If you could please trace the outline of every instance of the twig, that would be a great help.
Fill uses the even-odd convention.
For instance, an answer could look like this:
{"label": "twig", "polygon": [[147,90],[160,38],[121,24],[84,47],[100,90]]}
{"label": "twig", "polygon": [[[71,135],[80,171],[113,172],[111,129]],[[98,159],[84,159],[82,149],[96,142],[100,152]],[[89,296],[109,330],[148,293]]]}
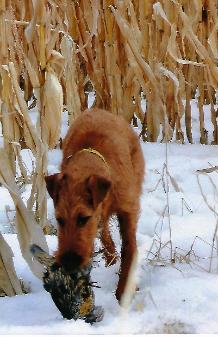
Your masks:
{"label": "twig", "polygon": [[172,234],[171,223],[170,210],[169,193],[169,188],[168,173],[167,175],[168,169],[168,143],[166,140],[166,145],[165,149],[166,153],[166,175],[167,189],[166,193],[167,201],[167,211],[168,219],[169,231],[170,239],[171,255],[171,261],[172,259]]}
{"label": "twig", "polygon": [[211,257],[209,269],[209,272],[211,272],[212,264],[212,260],[214,248],[215,241],[217,236],[218,226],[218,217],[217,220],[214,233],[213,238],[212,244]]}
{"label": "twig", "polygon": [[182,198],[182,217],[184,214],[184,205],[186,208],[189,212],[189,213],[193,213],[193,211],[189,206],[187,202],[186,202],[184,198]]}
{"label": "twig", "polygon": [[199,175],[197,173],[197,179],[201,194],[206,204],[211,211],[218,217],[218,213],[216,212],[214,208],[212,208],[208,202],[208,201],[204,193],[203,192],[201,184],[199,179]]}
{"label": "twig", "polygon": [[150,190],[148,190],[148,193],[151,193],[155,191],[159,185],[161,181],[161,178],[160,178],[154,188]]}
{"label": "twig", "polygon": [[215,171],[218,171],[218,166],[213,166],[213,167],[202,169],[196,170],[196,172],[201,173],[211,173]]}

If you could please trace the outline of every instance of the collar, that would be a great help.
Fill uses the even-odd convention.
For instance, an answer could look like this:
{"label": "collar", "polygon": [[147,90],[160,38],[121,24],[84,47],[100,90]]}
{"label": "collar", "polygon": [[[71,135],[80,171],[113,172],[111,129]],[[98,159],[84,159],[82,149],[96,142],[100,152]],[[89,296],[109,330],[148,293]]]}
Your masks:
{"label": "collar", "polygon": [[[86,152],[91,153],[97,156],[105,163],[108,168],[109,166],[107,162],[102,154],[96,150],[92,148],[85,148],[77,152],[78,153]],[[68,155],[70,156],[66,157],[66,161],[67,160],[73,157],[75,155]]]}

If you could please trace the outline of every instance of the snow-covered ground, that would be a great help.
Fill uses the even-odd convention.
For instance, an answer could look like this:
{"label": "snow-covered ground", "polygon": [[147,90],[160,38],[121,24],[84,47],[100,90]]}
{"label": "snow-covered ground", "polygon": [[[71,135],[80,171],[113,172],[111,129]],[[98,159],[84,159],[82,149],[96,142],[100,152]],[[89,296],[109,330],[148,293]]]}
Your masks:
{"label": "snow-covered ground", "polygon": [[[92,325],[88,324],[81,320],[65,320],[54,305],[49,294],[44,290],[41,282],[30,271],[20,253],[16,235],[12,234],[4,234],[5,238],[12,248],[15,256],[14,262],[17,273],[30,288],[30,293],[21,296],[0,298],[0,334],[100,334],[191,333],[218,333],[218,266],[216,229],[218,217],[218,171],[206,174],[199,173],[195,171],[218,165],[218,146],[203,145],[197,144],[191,145],[146,143],[142,143],[143,152],[146,162],[146,173],[141,200],[141,215],[138,223],[137,238],[139,254],[136,274],[139,289],[136,293],[127,312],[122,312],[114,296],[118,277],[119,263],[106,269],[101,254],[96,259],[92,273],[92,280],[97,282],[100,288],[95,288],[96,304],[103,306],[105,313],[103,321]],[[5,189],[0,186],[0,226],[9,222],[5,212],[5,205],[9,205],[13,212],[13,202]],[[49,154],[49,172],[57,170],[62,154],[56,149]],[[114,241],[120,246],[119,234],[116,221],[112,219]],[[56,248],[57,241],[55,236],[46,236],[52,254]],[[48,204],[48,215],[50,220],[54,221],[53,205],[50,198]],[[13,213],[8,211],[8,216],[13,218]]]}

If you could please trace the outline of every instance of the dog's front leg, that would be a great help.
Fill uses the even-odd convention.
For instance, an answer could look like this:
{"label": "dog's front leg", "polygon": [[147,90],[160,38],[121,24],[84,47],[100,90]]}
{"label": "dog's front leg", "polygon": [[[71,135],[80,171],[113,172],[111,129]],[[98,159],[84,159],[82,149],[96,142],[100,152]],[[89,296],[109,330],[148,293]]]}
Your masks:
{"label": "dog's front leg", "polygon": [[121,257],[121,264],[120,268],[118,286],[117,285],[116,296],[117,300],[120,302],[125,289],[128,277],[132,262],[134,258],[137,253],[136,242],[136,230],[137,214],[121,213],[118,217],[120,225],[120,231],[122,240]]}
{"label": "dog's front leg", "polygon": [[110,217],[106,217],[108,218],[102,219],[101,227],[102,226],[100,235],[102,244],[104,249],[104,255],[106,263],[106,266],[108,266],[112,265],[116,263],[118,257],[117,254],[115,247],[115,245],[110,233],[108,219]]}

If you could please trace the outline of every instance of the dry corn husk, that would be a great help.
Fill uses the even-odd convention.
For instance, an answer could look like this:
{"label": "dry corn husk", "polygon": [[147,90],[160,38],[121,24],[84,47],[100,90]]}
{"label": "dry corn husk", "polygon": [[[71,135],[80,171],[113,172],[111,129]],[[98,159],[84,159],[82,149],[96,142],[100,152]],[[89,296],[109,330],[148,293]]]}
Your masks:
{"label": "dry corn husk", "polygon": [[65,60],[65,64],[63,77],[65,82],[66,94],[66,107],[68,111],[70,125],[74,119],[80,114],[81,110],[81,101],[79,92],[78,87],[79,77],[76,62],[77,64],[77,57],[75,51],[75,45],[71,39],[67,36],[63,36],[62,40],[60,45],[62,54]]}
{"label": "dry corn husk", "polygon": [[[186,131],[189,140],[192,141],[190,125],[191,114],[189,110],[190,98],[198,86],[197,75],[199,67],[204,69],[203,81],[209,84],[208,90],[203,90],[207,101],[214,100],[214,92],[217,88],[217,2],[213,0],[204,1],[168,0],[155,1],[127,0],[123,1],[109,0],[102,2],[94,0],[82,0],[78,2],[37,0],[33,1],[28,0],[23,3],[17,2],[10,3],[14,11],[10,10],[7,2],[2,1],[2,8],[0,20],[3,24],[2,33],[6,30],[7,36],[5,40],[6,46],[1,54],[7,53],[5,60],[9,57],[13,62],[18,76],[24,71],[28,71],[29,76],[24,76],[26,89],[30,78],[32,86],[42,88],[45,80],[44,73],[49,62],[64,89],[64,99],[68,109],[70,122],[87,106],[87,95],[84,95],[84,87],[91,81],[96,93],[96,98],[94,105],[108,109],[117,114],[122,114],[129,122],[136,113],[142,122],[151,121],[144,129],[150,130],[147,139],[154,140],[160,131],[160,123],[167,123],[167,118],[171,127],[180,133],[182,110],[181,100],[185,99]],[[177,77],[179,81],[178,95],[174,92],[172,80],[170,85],[172,89],[164,90],[169,81],[155,68],[155,64],[159,64]],[[140,94],[142,90],[148,102],[146,112],[151,117],[147,118],[141,111],[141,106]],[[66,38],[70,42],[67,52],[63,48],[63,42]],[[211,115],[214,116],[213,107],[211,107]],[[184,77],[190,79],[185,84]],[[156,100],[157,108],[152,104]],[[199,114],[202,120],[202,110]],[[25,51],[22,55],[22,46]],[[57,52],[58,58],[53,54]]]}
{"label": "dry corn husk", "polygon": [[1,64],[6,61],[8,54],[7,47],[7,43],[6,26],[5,20],[6,18],[6,9],[5,0],[1,0],[0,3],[0,37],[1,35],[0,44],[0,51],[1,49],[0,58]]}
{"label": "dry corn husk", "polygon": [[22,290],[20,282],[16,274],[13,261],[13,253],[10,247],[5,240],[1,233],[0,234],[0,294],[6,295],[7,296],[11,296],[18,295],[23,293]]}
{"label": "dry corn husk", "polygon": [[58,78],[59,79],[61,77],[65,63],[66,62],[64,57],[61,53],[56,51],[57,50],[51,50],[50,52],[50,56],[47,63],[49,67],[51,67]]}
{"label": "dry corn husk", "polygon": [[29,115],[27,105],[24,99],[22,91],[18,83],[17,78],[16,71],[13,63],[11,61],[9,64],[9,70],[13,87],[20,110],[24,120],[24,125],[23,123],[25,141],[28,147],[29,148],[35,153],[38,145],[40,141],[36,131],[33,125]]}
{"label": "dry corn husk", "polygon": [[5,149],[0,149],[0,181],[8,190],[14,202],[16,211],[16,221],[15,221],[17,233],[18,238],[22,254],[25,260],[26,260],[32,271],[35,275],[41,278],[43,274],[43,270],[37,262],[32,260],[32,257],[29,248],[31,243],[35,243],[47,251],[48,251],[48,247],[41,227],[35,222],[33,212],[29,209],[27,209],[22,199],[14,180],[14,175],[12,171],[8,157],[4,150]]}
{"label": "dry corn husk", "polygon": [[52,69],[48,68],[46,75],[45,83],[43,89],[43,97],[42,104],[43,110],[41,114],[41,125],[42,139],[44,143],[48,144],[48,148],[51,149],[55,147],[60,136],[61,126],[61,120],[63,108],[63,90],[61,85],[57,77]]}
{"label": "dry corn husk", "polygon": [[218,18],[217,21],[216,25],[214,25],[214,27],[211,32],[208,38],[208,42],[210,46],[212,52],[215,59],[218,59],[218,46],[217,48],[218,41],[217,43],[218,37],[217,38],[218,30]]}

